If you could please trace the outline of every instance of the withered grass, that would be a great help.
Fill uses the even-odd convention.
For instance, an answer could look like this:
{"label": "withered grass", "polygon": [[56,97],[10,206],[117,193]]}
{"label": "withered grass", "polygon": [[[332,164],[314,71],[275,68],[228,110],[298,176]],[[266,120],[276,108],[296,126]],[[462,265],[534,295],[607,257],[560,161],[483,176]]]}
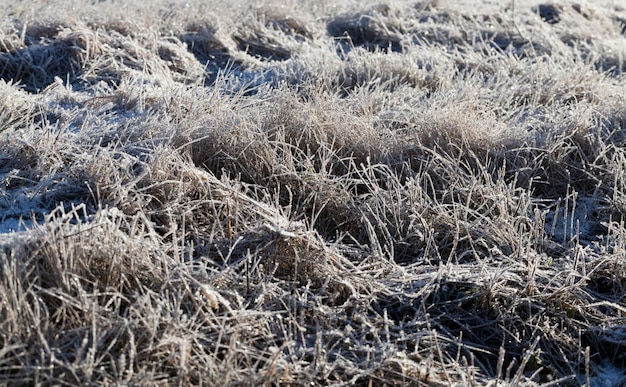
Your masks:
{"label": "withered grass", "polygon": [[7,385],[575,385],[603,383],[605,367],[626,368],[626,62],[626,11],[614,2],[483,4],[464,6],[445,1],[360,3],[356,2],[172,2],[156,0],[148,3],[101,1],[77,7],[72,1],[54,0],[0,5],[4,17],[0,32],[0,384]]}

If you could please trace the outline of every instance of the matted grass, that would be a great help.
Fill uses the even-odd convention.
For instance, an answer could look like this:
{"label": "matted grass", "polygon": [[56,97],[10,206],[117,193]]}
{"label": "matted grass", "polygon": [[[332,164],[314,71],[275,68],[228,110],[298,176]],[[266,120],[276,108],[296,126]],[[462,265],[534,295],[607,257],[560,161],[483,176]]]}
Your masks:
{"label": "matted grass", "polygon": [[626,11],[613,2],[501,3],[475,2],[461,6],[452,1],[313,2],[149,2],[99,1],[77,7],[73,1],[54,0],[1,5],[0,59],[0,385],[618,385],[626,380],[626,199]]}

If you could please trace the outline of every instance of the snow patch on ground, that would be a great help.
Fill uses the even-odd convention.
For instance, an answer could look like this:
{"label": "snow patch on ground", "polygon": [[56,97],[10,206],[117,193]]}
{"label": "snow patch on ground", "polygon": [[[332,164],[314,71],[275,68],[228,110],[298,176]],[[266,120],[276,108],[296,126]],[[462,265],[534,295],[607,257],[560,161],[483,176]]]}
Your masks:
{"label": "snow patch on ground", "polygon": [[44,220],[45,214],[49,213],[49,209],[43,206],[38,195],[34,193],[23,190],[19,193],[11,192],[0,192],[0,244],[9,244],[17,238],[27,237],[31,229]]}
{"label": "snow patch on ground", "polygon": [[42,207],[40,202],[36,197],[30,198],[26,194],[21,194],[16,197],[11,198],[5,197],[4,203],[0,203],[0,234],[4,234],[14,232],[24,231],[30,228],[35,224],[34,220],[37,219],[43,220],[43,214],[47,213],[48,209]]}
{"label": "snow patch on ground", "polygon": [[626,375],[624,370],[617,367],[607,360],[605,360],[601,365],[597,371],[597,375],[591,378],[590,382],[591,386],[604,387],[619,387],[626,386]]}
{"label": "snow patch on ground", "polygon": [[556,241],[561,243],[566,242],[577,236],[583,240],[592,240],[596,237],[595,232],[600,221],[597,214],[600,212],[600,204],[597,198],[591,197],[581,197],[574,200],[561,200],[555,203],[545,214],[544,228],[547,235]]}
{"label": "snow patch on ground", "polygon": [[29,219],[9,217],[10,218],[3,218],[0,222],[0,234],[7,234],[9,233],[25,231],[33,226],[33,222]]}

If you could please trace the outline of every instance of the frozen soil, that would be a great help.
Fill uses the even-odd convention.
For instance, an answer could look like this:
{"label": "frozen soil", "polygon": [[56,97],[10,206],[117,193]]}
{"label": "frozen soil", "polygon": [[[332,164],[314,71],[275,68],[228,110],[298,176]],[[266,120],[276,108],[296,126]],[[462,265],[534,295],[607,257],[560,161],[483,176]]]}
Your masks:
{"label": "frozen soil", "polygon": [[626,69],[626,10],[614,2],[530,2],[378,1],[150,1],[93,1],[78,7],[70,0],[3,2],[0,34],[0,384],[7,385],[563,385],[618,385],[626,383]]}

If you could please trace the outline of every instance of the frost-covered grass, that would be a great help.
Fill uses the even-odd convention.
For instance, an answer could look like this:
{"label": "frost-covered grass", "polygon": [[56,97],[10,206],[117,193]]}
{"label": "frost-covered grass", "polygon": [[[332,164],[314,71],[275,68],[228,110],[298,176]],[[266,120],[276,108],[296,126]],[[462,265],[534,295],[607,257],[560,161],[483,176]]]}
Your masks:
{"label": "frost-covered grass", "polygon": [[0,384],[17,385],[617,385],[625,382],[626,355],[626,10],[614,2],[540,2],[361,1],[99,1],[77,7],[74,1],[3,2],[0,46]]}

